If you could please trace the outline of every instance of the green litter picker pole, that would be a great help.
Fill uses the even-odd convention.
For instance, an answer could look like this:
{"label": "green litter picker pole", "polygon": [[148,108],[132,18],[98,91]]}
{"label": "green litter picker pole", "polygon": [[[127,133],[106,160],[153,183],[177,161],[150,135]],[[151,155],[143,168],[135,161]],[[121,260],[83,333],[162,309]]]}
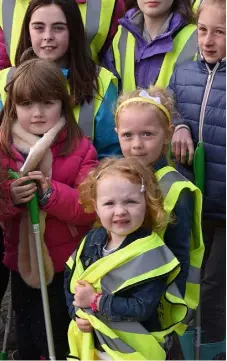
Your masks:
{"label": "green litter picker pole", "polygon": [[[27,205],[29,210],[30,218],[32,223],[34,236],[35,236],[36,248],[38,263],[39,273],[40,277],[41,291],[43,307],[45,323],[47,339],[49,356],[49,360],[56,360],[54,347],[53,336],[51,321],[49,303],[47,288],[46,281],[42,250],[40,232],[39,211],[38,196],[36,192],[34,198],[30,201],[29,201]],[[19,179],[19,173],[9,170],[9,175],[10,179]]]}
{"label": "green litter picker pole", "polygon": [[[195,185],[199,188],[202,193],[204,193],[205,181],[205,157],[204,146],[202,141],[199,141],[196,148],[194,155],[193,162],[193,166],[195,181]],[[195,333],[194,352],[194,356],[195,360],[200,360],[201,335],[201,312],[200,301],[199,304],[196,310],[195,319]]]}

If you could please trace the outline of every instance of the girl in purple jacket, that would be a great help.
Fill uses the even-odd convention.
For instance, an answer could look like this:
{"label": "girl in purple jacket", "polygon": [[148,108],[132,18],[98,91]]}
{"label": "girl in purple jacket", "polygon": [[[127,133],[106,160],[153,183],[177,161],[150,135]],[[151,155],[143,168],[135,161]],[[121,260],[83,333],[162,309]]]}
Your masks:
{"label": "girl in purple jacket", "polygon": [[[113,41],[113,44],[104,57],[103,66],[112,71],[121,80],[121,84],[120,88],[125,91],[132,91],[137,87],[148,88],[150,84],[169,85],[165,78],[170,78],[175,65],[187,60],[192,60],[195,55],[197,50],[196,33],[196,27],[191,24],[189,29],[188,25],[193,23],[194,19],[191,2],[190,0],[157,0],[137,0],[137,7],[128,10],[123,18],[118,21],[120,25]],[[174,61],[170,62],[167,58],[165,63],[166,55],[169,53],[177,54]],[[159,79],[159,74],[163,72],[164,82]],[[129,87],[125,82],[125,78],[132,83]],[[176,50],[180,42],[181,50]],[[133,50],[132,42],[136,43]],[[131,53],[128,57],[129,61],[127,61],[127,54]]]}

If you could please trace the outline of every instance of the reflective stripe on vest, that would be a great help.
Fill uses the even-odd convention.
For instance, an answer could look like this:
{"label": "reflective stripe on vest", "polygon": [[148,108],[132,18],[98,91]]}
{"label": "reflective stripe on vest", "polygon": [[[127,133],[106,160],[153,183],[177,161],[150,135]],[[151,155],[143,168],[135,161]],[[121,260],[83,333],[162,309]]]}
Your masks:
{"label": "reflective stripe on vest", "polygon": [[115,3],[117,1],[103,0],[98,0],[94,1],[88,0],[85,4],[79,4],[81,14],[86,31],[88,40],[91,50],[92,54],[92,58],[98,63],[99,62],[98,58],[98,54],[101,50],[107,38],[109,30],[111,25],[112,15],[114,11]]}
{"label": "reflective stripe on vest", "polygon": [[[100,107],[103,101],[103,99],[110,84],[112,82],[117,86],[117,81],[113,74],[106,69],[102,67],[97,67],[99,72],[98,79],[99,90],[99,94],[95,95],[94,96],[93,100],[89,103],[86,102],[82,107],[78,106],[73,109],[74,115],[79,125],[83,129],[84,135],[92,139],[94,138],[94,121]],[[15,67],[11,67],[0,71],[0,99],[4,105],[6,98],[6,94],[4,90],[5,86],[9,81],[12,75],[15,70]]]}
{"label": "reflective stripe on vest", "polygon": [[[112,322],[107,319],[94,313],[90,310],[86,310],[76,309],[76,316],[89,320],[95,331],[104,351],[113,359],[151,359],[165,359],[165,353],[160,343],[164,341],[165,335],[173,331],[177,326],[185,317],[187,313],[187,307],[178,290],[174,280],[179,272],[179,263],[171,252],[154,232],[152,235],[135,241],[121,250],[121,249],[106,257],[104,257],[92,264],[85,270],[80,259],[86,238],[82,242],[79,248],[67,262],[67,266],[72,270],[69,282],[69,288],[70,292],[74,293],[74,288],[78,279],[88,281],[98,291],[102,290],[110,294],[115,294],[119,291],[153,278],[167,276],[167,285],[165,293],[163,296],[164,308],[162,324],[164,330],[154,333],[150,333],[138,322]],[[81,359],[93,359],[94,354],[89,356],[87,350],[91,350],[92,339],[81,339],[80,332],[74,321],[70,324],[68,336],[69,336],[70,353],[71,357],[78,357]],[[168,312],[164,309],[168,307]],[[145,347],[148,343],[150,347]]]}
{"label": "reflective stripe on vest", "polygon": [[[188,60],[194,60],[195,55],[197,52],[197,33],[196,26],[192,24],[189,24],[182,29],[173,39],[173,51],[166,53],[162,65],[158,78],[154,84],[166,88],[168,85],[175,66],[180,64]],[[125,28],[120,25],[118,31],[113,41],[113,52],[116,69],[122,81],[122,91],[132,91],[136,89],[135,76],[135,48],[136,44],[134,36]]]}
{"label": "reflective stripe on vest", "polygon": [[[204,246],[202,238],[201,222],[202,202],[202,195],[198,188],[184,177],[172,167],[166,166],[156,172],[156,175],[159,185],[164,197],[164,208],[169,215],[173,210],[181,192],[185,189],[189,189],[194,195],[194,205],[193,220],[190,244],[190,265],[186,285],[185,295],[184,299],[189,309],[195,310],[197,307],[199,302],[200,280],[200,268],[201,268],[204,251]],[[175,332],[183,333],[188,321],[190,321],[188,314],[183,322],[184,325],[180,325]],[[160,237],[164,237],[165,229],[159,233]]]}
{"label": "reflective stripe on vest", "polygon": [[21,30],[25,14],[29,4],[30,0],[0,0],[0,25],[4,32],[4,38],[6,45],[6,49],[12,65],[15,65],[15,56],[17,47],[19,40]]}
{"label": "reflective stripe on vest", "polygon": [[200,5],[202,1],[203,0],[195,0],[193,3],[193,11],[196,13],[197,12]]}
{"label": "reflective stripe on vest", "polygon": [[[105,0],[87,0],[86,4],[78,4],[86,31],[93,58],[98,63],[98,54],[102,48],[108,35],[111,24],[112,15],[114,10],[115,1]],[[6,47],[7,52],[10,58],[11,64],[15,66],[15,57],[17,46],[19,39],[24,17],[29,4],[31,0],[0,0],[0,26],[4,32]]]}

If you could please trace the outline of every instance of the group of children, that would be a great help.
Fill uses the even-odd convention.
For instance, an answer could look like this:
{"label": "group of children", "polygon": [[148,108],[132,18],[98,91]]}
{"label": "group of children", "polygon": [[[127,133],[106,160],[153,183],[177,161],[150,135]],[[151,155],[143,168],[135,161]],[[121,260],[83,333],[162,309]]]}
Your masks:
{"label": "group of children", "polygon": [[[0,150],[2,171],[0,221],[3,225],[5,248],[4,263],[11,271],[13,309],[15,313],[20,359],[48,359],[48,353],[39,280],[34,245],[25,234],[28,218],[25,205],[38,193],[42,222],[44,260],[47,271],[51,318],[57,359],[107,359],[165,359],[170,347],[167,339],[172,332],[183,333],[191,319],[199,301],[200,270],[204,251],[201,226],[201,214],[204,224],[213,222],[214,239],[209,245],[210,251],[204,273],[204,287],[209,303],[205,302],[206,320],[210,317],[209,309],[212,277],[215,278],[217,290],[223,283],[224,274],[208,267],[211,259],[224,268],[225,262],[223,250],[215,253],[218,240],[224,248],[223,234],[225,214],[225,191],[224,160],[220,159],[220,149],[225,150],[225,99],[219,92],[225,92],[225,2],[221,0],[205,0],[198,10],[198,35],[199,53],[196,60],[181,65],[171,74],[173,67],[184,60],[194,58],[195,48],[190,46],[195,26],[185,29],[189,22],[189,2],[182,8],[179,1],[138,1],[138,9],[134,9],[128,21],[140,30],[135,47],[135,62],[132,69],[128,57],[115,52],[120,45],[126,20],[121,24],[108,56],[115,56],[115,72],[123,93],[117,98],[117,81],[111,72],[95,64],[88,53],[84,28],[79,8],[74,0],[32,0],[26,11],[15,59],[16,67],[0,71],[0,89],[2,104]],[[198,188],[186,178],[193,154],[193,147],[202,144],[205,153],[204,208],[202,214],[202,195]],[[212,311],[219,310],[218,337],[210,335],[211,327],[205,325],[206,341],[214,343],[226,339],[223,331],[224,295],[217,291],[218,300]],[[169,152],[171,140],[173,154],[185,164],[185,153],[189,152],[188,167],[178,166],[183,175],[170,165]],[[175,52],[174,59],[167,57],[175,43],[171,39],[175,31],[182,47]],[[32,147],[35,156],[26,173],[21,171]],[[7,179],[8,169],[22,172],[18,180]],[[153,62],[142,55],[152,50]],[[160,80],[172,77],[168,91],[164,88],[170,82]],[[156,40],[167,47],[159,49],[155,45]],[[150,77],[151,68],[159,69]],[[171,62],[170,70],[166,68],[165,62]]]}

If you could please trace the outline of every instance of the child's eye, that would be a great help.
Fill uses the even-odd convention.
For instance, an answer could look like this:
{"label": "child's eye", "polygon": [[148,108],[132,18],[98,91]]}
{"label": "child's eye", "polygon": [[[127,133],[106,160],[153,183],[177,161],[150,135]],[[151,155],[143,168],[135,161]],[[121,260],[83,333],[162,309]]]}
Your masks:
{"label": "child's eye", "polygon": [[110,201],[105,203],[104,202],[104,206],[110,206],[114,204],[114,202]]}
{"label": "child's eye", "polygon": [[130,199],[128,200],[126,200],[126,204],[131,204],[129,203],[134,204],[138,203],[134,200]]}
{"label": "child's eye", "polygon": [[218,34],[224,34],[224,31],[217,29],[216,32]]}
{"label": "child's eye", "polygon": [[49,105],[53,104],[53,101],[49,100],[47,100],[43,102],[45,105]]}
{"label": "child's eye", "polygon": [[60,32],[66,29],[65,28],[64,26],[58,26],[60,25],[54,27],[54,29],[55,31]]}
{"label": "child's eye", "polygon": [[43,26],[39,25],[34,25],[33,29],[34,28],[36,30],[42,30],[45,28]]}
{"label": "child's eye", "polygon": [[21,103],[18,105],[26,107],[31,105],[31,102],[29,101],[25,101]]}
{"label": "child's eye", "polygon": [[147,131],[148,132],[143,132],[143,136],[148,137],[152,135],[152,133]]}
{"label": "child's eye", "polygon": [[128,138],[132,137],[132,133],[128,132],[125,133],[124,134],[123,132],[122,137],[127,138]]}
{"label": "child's eye", "polygon": [[206,28],[201,26],[197,29],[199,29],[199,31],[204,32],[206,31]]}

